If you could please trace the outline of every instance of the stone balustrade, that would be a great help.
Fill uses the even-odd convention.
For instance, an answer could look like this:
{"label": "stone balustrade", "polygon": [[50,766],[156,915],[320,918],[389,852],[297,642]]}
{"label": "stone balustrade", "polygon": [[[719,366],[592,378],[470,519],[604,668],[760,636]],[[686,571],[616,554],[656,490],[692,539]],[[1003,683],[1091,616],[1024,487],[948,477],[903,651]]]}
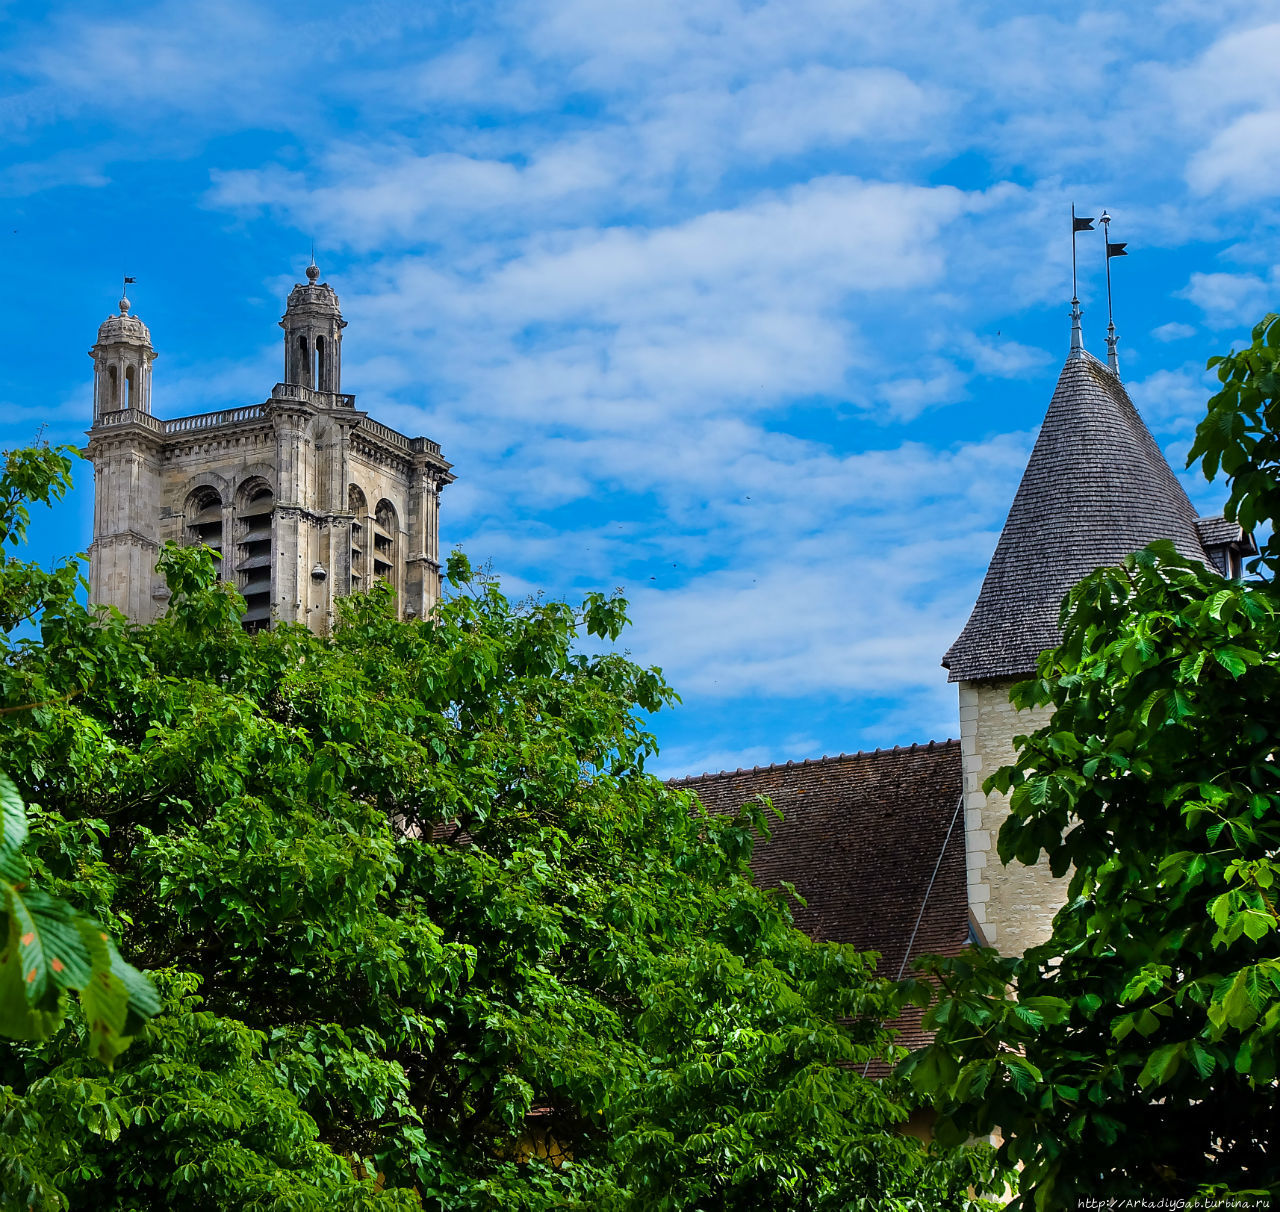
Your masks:
{"label": "stone balustrade", "polygon": [[266,405],[261,404],[188,416],[162,422],[163,430],[166,434],[173,434],[265,419],[267,415]]}
{"label": "stone balustrade", "polygon": [[[270,402],[164,420],[137,409],[126,409],[100,414],[95,427],[112,427],[134,423],[167,436],[265,420],[269,415]],[[359,429],[373,437],[407,452],[428,454],[441,458],[440,444],[424,437],[410,438],[379,422],[366,417],[359,422]],[[354,406],[354,396],[318,391],[297,384],[277,384],[272,393],[272,400],[295,400],[308,403],[318,403],[325,399],[342,401],[344,406]]]}

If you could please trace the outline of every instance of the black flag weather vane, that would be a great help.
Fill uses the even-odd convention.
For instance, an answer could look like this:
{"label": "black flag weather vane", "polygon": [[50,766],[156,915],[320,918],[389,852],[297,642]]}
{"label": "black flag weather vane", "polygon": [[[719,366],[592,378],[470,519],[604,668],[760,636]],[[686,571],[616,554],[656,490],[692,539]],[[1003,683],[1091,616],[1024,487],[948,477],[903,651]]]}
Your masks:
{"label": "black flag weather vane", "polygon": [[[1127,256],[1127,242],[1112,242],[1110,235],[1110,224],[1113,218],[1104,210],[1100,218],[1105,234],[1105,259],[1108,315],[1107,342],[1109,367],[1118,377],[1119,372],[1116,348],[1118,340],[1115,331],[1113,314],[1110,262],[1113,257]],[[1072,218],[1072,239],[1073,307],[1078,306],[1076,238],[1079,232],[1094,230],[1094,217],[1077,216],[1073,203],[1071,210]]]}

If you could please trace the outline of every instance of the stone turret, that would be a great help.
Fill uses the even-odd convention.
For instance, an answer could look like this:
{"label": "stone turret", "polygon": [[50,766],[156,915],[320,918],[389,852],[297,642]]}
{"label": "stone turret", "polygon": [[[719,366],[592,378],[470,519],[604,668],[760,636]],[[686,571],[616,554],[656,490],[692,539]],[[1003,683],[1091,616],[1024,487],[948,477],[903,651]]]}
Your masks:
{"label": "stone turret", "polygon": [[1013,737],[1033,731],[1045,722],[1041,711],[1017,713],[1008,699],[1011,685],[1033,674],[1040,652],[1059,643],[1058,612],[1068,590],[1092,570],[1113,565],[1154,540],[1170,539],[1180,553],[1234,575],[1251,543],[1236,526],[1217,519],[1200,519],[1116,374],[1082,347],[1078,306],[1074,309],[1072,346],[970,618],[943,660],[951,681],[958,682],[964,778],[968,880],[971,911],[987,942],[1008,954],[1018,954],[1044,940],[1065,897],[1066,879],[1054,880],[1046,865],[1002,867],[995,852],[995,838],[1009,810],[1005,796],[982,794],[982,781],[1014,757]]}
{"label": "stone turret", "polygon": [[337,294],[328,284],[318,282],[320,272],[314,261],[306,269],[307,283],[295,285],[288,298],[285,313],[280,322],[285,334],[285,383],[321,391],[337,393],[341,391],[341,341],[346,322],[342,317]]}
{"label": "stone turret", "polygon": [[131,303],[123,295],[119,302],[119,313],[110,316],[100,325],[96,343],[88,353],[94,360],[94,420],[104,413],[133,408],[148,415],[151,411],[151,377],[152,363],[157,355],[152,346],[149,329],[135,316],[130,314]]}

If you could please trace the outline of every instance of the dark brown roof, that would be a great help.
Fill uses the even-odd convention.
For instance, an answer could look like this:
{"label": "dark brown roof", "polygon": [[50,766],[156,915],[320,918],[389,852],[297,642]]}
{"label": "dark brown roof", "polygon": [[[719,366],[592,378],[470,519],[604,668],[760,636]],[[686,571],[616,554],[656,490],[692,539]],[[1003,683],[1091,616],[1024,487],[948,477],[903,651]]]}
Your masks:
{"label": "dark brown roof", "polygon": [[[730,813],[755,796],[768,795],[784,819],[771,819],[772,839],[757,846],[752,865],[761,887],[790,881],[808,905],[792,907],[798,927],[813,937],[880,952],[879,974],[896,979],[932,877],[933,885],[911,949],[912,959],[927,952],[956,954],[967,942],[968,924],[963,818],[957,811],[961,793],[960,743],[952,740],[673,780],[673,785],[691,789],[710,812]],[[941,852],[951,825],[945,856]]]}
{"label": "dark brown roof", "polygon": [[[752,863],[759,885],[769,887],[789,881],[807,903],[792,906],[797,926],[813,937],[879,952],[878,975],[898,978],[909,943],[911,959],[927,953],[955,955],[966,945],[969,930],[963,816],[959,809],[962,786],[960,744],[947,741],[697,776],[672,781],[673,785],[692,789],[708,810],[727,814],[758,795],[768,796],[784,818],[770,820],[771,839],[757,846]],[[899,1043],[915,1049],[928,1041],[918,1007],[909,1007],[895,1023]],[[883,1077],[889,1068],[877,1060],[869,1066],[870,1076]]]}
{"label": "dark brown roof", "polygon": [[1038,653],[1059,643],[1058,615],[1062,600],[1070,588],[1091,571],[1115,564],[1152,541],[1169,538],[1184,556],[1209,562],[1197,526],[1196,512],[1118,378],[1105,365],[1083,351],[1066,362],[970,618],[943,660],[952,681],[1018,676],[1033,673]]}

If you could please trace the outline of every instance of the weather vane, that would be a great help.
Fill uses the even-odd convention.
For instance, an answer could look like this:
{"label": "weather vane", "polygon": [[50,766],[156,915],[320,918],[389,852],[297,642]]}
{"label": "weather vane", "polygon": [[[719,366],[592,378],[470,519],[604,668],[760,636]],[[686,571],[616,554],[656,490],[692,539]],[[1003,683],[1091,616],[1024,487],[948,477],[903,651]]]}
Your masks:
{"label": "weather vane", "polygon": [[1111,217],[1104,209],[1101,218],[1105,233],[1105,251],[1108,312],[1108,325],[1106,342],[1108,351],[1108,366],[1119,379],[1119,368],[1116,346],[1118,341],[1113,320],[1110,262],[1113,257],[1126,256],[1126,242],[1111,243],[1109,228]]}
{"label": "weather vane", "polygon": [[1071,208],[1073,229],[1072,236],[1073,303],[1078,303],[1076,241],[1076,236],[1079,232],[1093,230],[1094,219],[1089,217],[1076,216],[1074,203]]}
{"label": "weather vane", "polygon": [[1077,273],[1076,236],[1081,231],[1093,230],[1093,217],[1076,216],[1074,204],[1072,204],[1072,266],[1073,280],[1072,303],[1072,326],[1071,351],[1083,355],[1083,341],[1080,316],[1081,312],[1078,298]]}

